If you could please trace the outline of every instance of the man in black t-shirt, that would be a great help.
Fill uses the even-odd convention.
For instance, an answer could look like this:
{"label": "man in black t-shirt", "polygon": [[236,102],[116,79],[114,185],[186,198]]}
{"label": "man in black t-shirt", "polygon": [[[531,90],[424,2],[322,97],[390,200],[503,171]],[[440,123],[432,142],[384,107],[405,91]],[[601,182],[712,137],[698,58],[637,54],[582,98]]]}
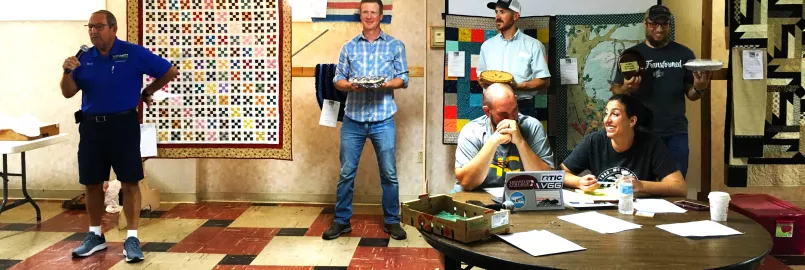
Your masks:
{"label": "man in black t-shirt", "polygon": [[625,80],[621,74],[617,73],[611,91],[615,94],[630,94],[641,100],[654,114],[654,118],[651,124],[651,132],[661,138],[675,160],[677,167],[684,177],[687,173],[689,152],[688,143],[688,123],[685,113],[685,97],[692,101],[700,99],[709,85],[712,72],[691,72],[684,67],[685,63],[696,58],[693,52],[685,46],[670,40],[670,29],[671,13],[665,6],[656,5],[647,10],[644,22],[646,29],[646,41],[630,48],[639,52],[646,60],[646,70],[643,76],[636,76]]}

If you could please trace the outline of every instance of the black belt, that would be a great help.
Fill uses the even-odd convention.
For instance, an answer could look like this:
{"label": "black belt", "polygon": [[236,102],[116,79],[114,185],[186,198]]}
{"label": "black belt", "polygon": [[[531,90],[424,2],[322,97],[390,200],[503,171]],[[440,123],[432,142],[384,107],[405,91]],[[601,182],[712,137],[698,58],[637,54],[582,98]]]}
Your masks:
{"label": "black belt", "polygon": [[136,115],[137,113],[136,109],[131,109],[122,112],[110,114],[96,115],[85,115],[84,120],[87,120],[100,123],[109,121],[130,116],[131,115]]}

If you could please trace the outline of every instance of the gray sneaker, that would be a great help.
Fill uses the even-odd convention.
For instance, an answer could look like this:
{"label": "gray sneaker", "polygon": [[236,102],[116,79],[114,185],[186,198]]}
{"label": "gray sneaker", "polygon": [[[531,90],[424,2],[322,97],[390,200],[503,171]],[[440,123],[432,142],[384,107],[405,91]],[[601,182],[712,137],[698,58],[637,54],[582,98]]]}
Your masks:
{"label": "gray sneaker", "polygon": [[99,236],[93,232],[89,232],[79,247],[78,247],[72,251],[72,257],[86,257],[98,251],[103,250],[107,248],[106,241],[104,236]]}
{"label": "gray sneaker", "polygon": [[134,237],[130,237],[125,240],[124,245],[123,254],[125,257],[125,261],[128,263],[134,263],[142,261],[144,258],[144,256],[140,246],[140,243],[138,239]]}

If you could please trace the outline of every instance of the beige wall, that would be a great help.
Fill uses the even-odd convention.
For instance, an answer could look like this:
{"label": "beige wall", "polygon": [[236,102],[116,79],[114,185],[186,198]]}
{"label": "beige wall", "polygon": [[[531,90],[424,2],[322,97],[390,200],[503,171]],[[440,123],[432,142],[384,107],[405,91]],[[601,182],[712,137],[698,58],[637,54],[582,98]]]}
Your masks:
{"label": "beige wall", "polygon": [[[702,25],[701,6],[702,4],[700,0],[691,1],[689,0],[663,0],[662,3],[670,9],[674,15],[675,19],[675,41],[686,46],[691,49],[699,59],[701,56],[701,35]],[[689,154],[689,165],[686,180],[689,189],[688,198],[696,198],[697,194],[700,190],[701,180],[701,100],[693,101],[686,99],[686,113],[689,127],[688,132],[690,153]]]}
{"label": "beige wall", "polygon": [[[340,129],[318,126],[319,109],[315,97],[314,78],[294,78],[292,93],[292,143],[293,161],[193,159],[173,160],[153,159],[146,162],[146,173],[149,177],[151,186],[160,190],[165,200],[232,199],[301,201],[333,201],[340,164],[338,157]],[[76,154],[78,142],[77,127],[72,118],[72,113],[80,107],[80,95],[65,101],[58,87],[63,59],[73,54],[81,44],[90,44],[82,22],[0,22],[0,35],[6,37],[0,45],[0,57],[7,64],[0,66],[0,79],[5,85],[0,91],[0,112],[12,115],[30,113],[43,120],[61,123],[61,131],[72,135],[67,143],[28,153],[29,190],[38,197],[65,197],[79,194]],[[422,192],[422,164],[417,162],[418,153],[422,148],[424,138],[423,125],[424,78],[411,78],[408,89],[397,90],[396,95],[399,111],[395,118],[397,125],[397,165],[401,196],[409,198]],[[314,66],[319,63],[336,63],[341,45],[361,31],[358,24],[310,23],[294,23],[292,33],[294,52],[326,28],[331,30],[293,59],[293,66]],[[423,5],[425,0],[395,1],[393,23],[383,28],[391,35],[403,41],[407,49],[409,65],[423,67],[426,37]],[[379,201],[381,192],[377,164],[371,143],[367,143],[361,161],[355,185],[355,201]],[[126,39],[126,0],[107,0],[107,8],[117,15],[119,24],[118,37]],[[17,156],[11,158],[11,172],[19,169]],[[20,189],[19,180],[13,179],[10,184],[12,189]]]}

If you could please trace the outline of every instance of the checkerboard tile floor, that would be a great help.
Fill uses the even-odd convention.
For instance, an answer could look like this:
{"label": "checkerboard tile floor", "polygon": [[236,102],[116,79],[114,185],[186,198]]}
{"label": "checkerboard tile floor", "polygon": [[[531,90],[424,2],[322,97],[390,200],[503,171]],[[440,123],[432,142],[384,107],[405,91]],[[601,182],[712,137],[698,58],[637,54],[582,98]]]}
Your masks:
{"label": "checkerboard tile floor", "polygon": [[[88,229],[85,211],[65,211],[60,206],[62,202],[44,201],[38,203],[42,211],[43,221],[37,225],[33,207],[28,204],[0,213],[0,269],[220,269],[240,270],[253,269],[440,269],[439,254],[427,244],[416,230],[404,225],[409,237],[402,241],[390,239],[383,231],[382,210],[379,205],[355,205],[352,223],[353,231],[331,241],[321,240],[321,235],[331,223],[334,217],[333,206],[325,204],[229,203],[163,204],[160,209],[141,213],[139,234],[146,260],[137,264],[126,264],[121,254],[125,231],[116,229],[118,214],[106,214],[103,219],[103,227],[109,248],[84,259],[73,259],[70,253],[83,239]],[[805,256],[768,257],[760,269],[786,269],[805,270]]]}
{"label": "checkerboard tile floor", "polygon": [[229,269],[441,269],[438,253],[427,244],[414,228],[406,226],[408,239],[401,241],[391,239],[383,230],[382,209],[377,205],[355,205],[352,222],[353,232],[330,241],[322,240],[321,235],[333,221],[334,211],[332,204],[229,203],[217,202],[190,204],[163,204],[161,208],[141,213],[139,235],[146,258],[143,263],[128,264],[123,261],[121,246],[127,231],[116,229],[118,214],[105,214],[103,221],[103,229],[109,245],[108,249],[83,259],[73,259],[70,253],[83,239],[88,229],[86,211],[67,211],[60,208],[61,202],[45,201],[38,203],[42,209],[43,222],[36,224],[34,208],[27,204],[0,214],[0,269]]}

